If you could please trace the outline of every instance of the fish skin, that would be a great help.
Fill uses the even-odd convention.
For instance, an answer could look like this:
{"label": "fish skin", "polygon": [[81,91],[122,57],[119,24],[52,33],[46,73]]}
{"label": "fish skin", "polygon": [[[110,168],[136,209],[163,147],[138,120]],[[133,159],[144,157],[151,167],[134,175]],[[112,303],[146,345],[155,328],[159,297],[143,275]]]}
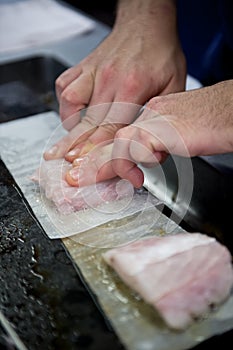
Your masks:
{"label": "fish skin", "polygon": [[[217,306],[224,302],[230,295],[233,284],[233,272],[231,255],[227,248],[218,242],[215,238],[199,233],[180,233],[171,236],[155,237],[157,236],[144,238],[124,246],[107,251],[103,255],[104,260],[115,270],[125,283],[140,295],[145,301],[153,306],[159,313],[169,328],[177,330],[184,330],[191,325],[194,321],[210,311],[213,305]],[[134,262],[137,266],[134,268]]]}

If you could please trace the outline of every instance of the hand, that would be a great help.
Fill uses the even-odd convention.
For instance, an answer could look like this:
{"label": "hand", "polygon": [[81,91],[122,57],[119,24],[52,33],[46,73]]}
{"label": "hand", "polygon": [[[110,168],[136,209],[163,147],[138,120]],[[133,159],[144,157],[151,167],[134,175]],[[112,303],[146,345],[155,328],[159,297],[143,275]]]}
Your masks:
{"label": "hand", "polygon": [[67,172],[66,176],[66,180],[71,186],[80,187],[90,185],[101,181],[110,179],[116,177],[116,175],[112,167],[112,154],[113,142],[105,142],[100,145],[98,145],[94,148],[87,154],[73,161],[73,168]]}
{"label": "hand", "polygon": [[144,113],[139,117],[135,123],[118,131],[115,137],[112,154],[112,162],[111,166],[115,174],[130,181],[136,187],[140,187],[143,183],[143,174],[137,165],[141,163],[145,166],[152,166],[164,160],[167,154],[172,154],[187,157],[218,154],[230,152],[233,152],[233,80],[229,80],[212,86],[185,92],[172,94],[151,99]]}
{"label": "hand", "polygon": [[[46,159],[63,157],[69,150],[73,149],[73,153],[67,155],[66,159],[70,161],[74,160],[86,146],[84,142],[88,140],[88,147],[113,138],[116,131],[133,121],[136,113],[135,109],[126,113],[119,113],[116,102],[126,102],[141,105],[145,104],[152,97],[158,95],[164,95],[171,92],[183,90],[185,85],[186,69],[184,56],[180,46],[176,31],[176,18],[173,0],[167,0],[162,2],[158,0],[148,1],[135,0],[131,1],[121,1],[123,4],[119,9],[115,26],[110,34],[90,55],[77,65],[64,72],[57,80],[57,94],[60,105],[60,115],[65,127],[73,131],[56,144],[52,151],[45,154]],[[87,106],[86,114],[81,120],[80,111]],[[140,10],[136,7],[140,3]],[[97,104],[99,108],[94,108]]]}
{"label": "hand", "polygon": [[[85,166],[86,171],[79,176],[80,182],[71,181],[72,177],[72,172],[67,175],[67,179],[70,184],[76,186],[86,184],[85,174],[91,169],[91,174],[88,179],[89,183],[95,181],[99,181],[116,176],[129,180],[136,187],[140,187],[143,183],[143,172],[139,169],[138,164],[142,164],[149,167],[157,164],[165,160],[168,154],[174,154],[186,157],[231,152],[233,151],[233,80],[229,80],[212,86],[185,92],[172,94],[151,99],[142,115],[131,125],[123,128],[116,133],[113,144],[95,150],[94,157],[91,162],[87,155]],[[74,161],[74,167],[73,172],[77,174],[78,170]]]}

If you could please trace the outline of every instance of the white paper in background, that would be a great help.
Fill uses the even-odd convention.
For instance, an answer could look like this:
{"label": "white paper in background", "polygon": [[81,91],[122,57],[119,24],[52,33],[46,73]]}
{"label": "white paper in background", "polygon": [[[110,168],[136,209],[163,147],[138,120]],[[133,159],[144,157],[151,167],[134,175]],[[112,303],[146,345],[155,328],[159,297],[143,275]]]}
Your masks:
{"label": "white paper in background", "polygon": [[81,14],[53,0],[17,0],[15,1],[6,1],[0,2],[0,53],[7,52],[14,50],[20,50],[64,39],[74,35],[79,35],[92,30],[95,28],[95,22]]}
{"label": "white paper in background", "polygon": [[[103,224],[131,216],[137,213],[137,217],[120,228],[118,226],[119,235],[119,239],[131,239],[133,230],[135,226],[138,228],[140,222],[143,222],[143,218],[146,214],[148,210],[154,219],[158,219],[160,212],[154,207],[159,203],[158,199],[151,195],[146,191],[139,193],[135,192],[130,201],[128,197],[118,200],[106,203],[97,208],[84,209],[77,212],[66,215],[60,214],[53,203],[47,199],[43,191],[40,191],[39,185],[34,183],[30,178],[38,168],[42,159],[43,152],[47,147],[60,139],[66,133],[61,124],[57,113],[53,112],[47,112],[30,117],[21,119],[6,123],[0,124],[0,154],[2,159],[20,187],[24,195],[47,234],[51,238],[61,238],[72,236]],[[146,224],[148,228],[155,223],[152,218]],[[126,232],[127,224],[129,229],[128,236]],[[113,227],[109,227],[109,236]],[[141,230],[137,234],[139,235],[143,234]]]}

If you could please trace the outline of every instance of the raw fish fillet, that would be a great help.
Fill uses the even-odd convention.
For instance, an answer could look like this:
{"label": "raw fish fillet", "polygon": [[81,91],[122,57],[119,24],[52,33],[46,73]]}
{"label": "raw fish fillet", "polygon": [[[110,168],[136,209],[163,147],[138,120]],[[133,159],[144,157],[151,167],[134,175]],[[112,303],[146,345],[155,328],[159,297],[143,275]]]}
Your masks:
{"label": "raw fish fillet", "polygon": [[127,181],[116,178],[91,185],[78,188],[79,187],[71,187],[64,179],[65,173],[70,169],[71,165],[70,163],[62,159],[57,160],[43,161],[40,167],[32,177],[31,179],[39,184],[48,199],[54,202],[59,212],[63,214],[68,214],[82,209],[91,208],[95,208],[104,203],[124,198],[128,196],[133,196],[134,190],[133,186]]}
{"label": "raw fish fillet", "polygon": [[233,285],[233,270],[230,252],[222,245],[213,238],[199,233],[181,233],[175,235],[160,237],[150,237],[142,239],[128,245],[113,249],[106,252],[103,256],[105,260],[118,274],[126,284],[134,290],[147,302],[155,307],[169,327],[178,330],[184,330],[196,319],[202,317],[206,312],[210,311],[212,306],[218,305],[225,301],[229,296]]}

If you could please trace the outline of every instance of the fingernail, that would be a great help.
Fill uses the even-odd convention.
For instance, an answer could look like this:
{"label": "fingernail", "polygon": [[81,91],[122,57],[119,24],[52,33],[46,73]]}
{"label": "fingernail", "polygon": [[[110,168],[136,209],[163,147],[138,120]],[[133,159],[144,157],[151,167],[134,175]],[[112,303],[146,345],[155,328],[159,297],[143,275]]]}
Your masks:
{"label": "fingernail", "polygon": [[70,170],[69,173],[73,180],[78,181],[80,178],[81,175],[82,177],[83,171],[79,168],[74,168]]}
{"label": "fingernail", "polygon": [[57,151],[58,151],[58,147],[57,146],[53,146],[53,147],[46,151],[45,153],[49,154],[50,155],[56,155]]}
{"label": "fingernail", "polygon": [[83,159],[85,158],[78,158],[74,159],[74,161],[72,163],[73,166],[76,167],[80,167],[83,163]]}
{"label": "fingernail", "polygon": [[80,149],[78,148],[76,149],[74,149],[68,152],[66,155],[70,157],[74,157],[79,155],[80,151]]}

